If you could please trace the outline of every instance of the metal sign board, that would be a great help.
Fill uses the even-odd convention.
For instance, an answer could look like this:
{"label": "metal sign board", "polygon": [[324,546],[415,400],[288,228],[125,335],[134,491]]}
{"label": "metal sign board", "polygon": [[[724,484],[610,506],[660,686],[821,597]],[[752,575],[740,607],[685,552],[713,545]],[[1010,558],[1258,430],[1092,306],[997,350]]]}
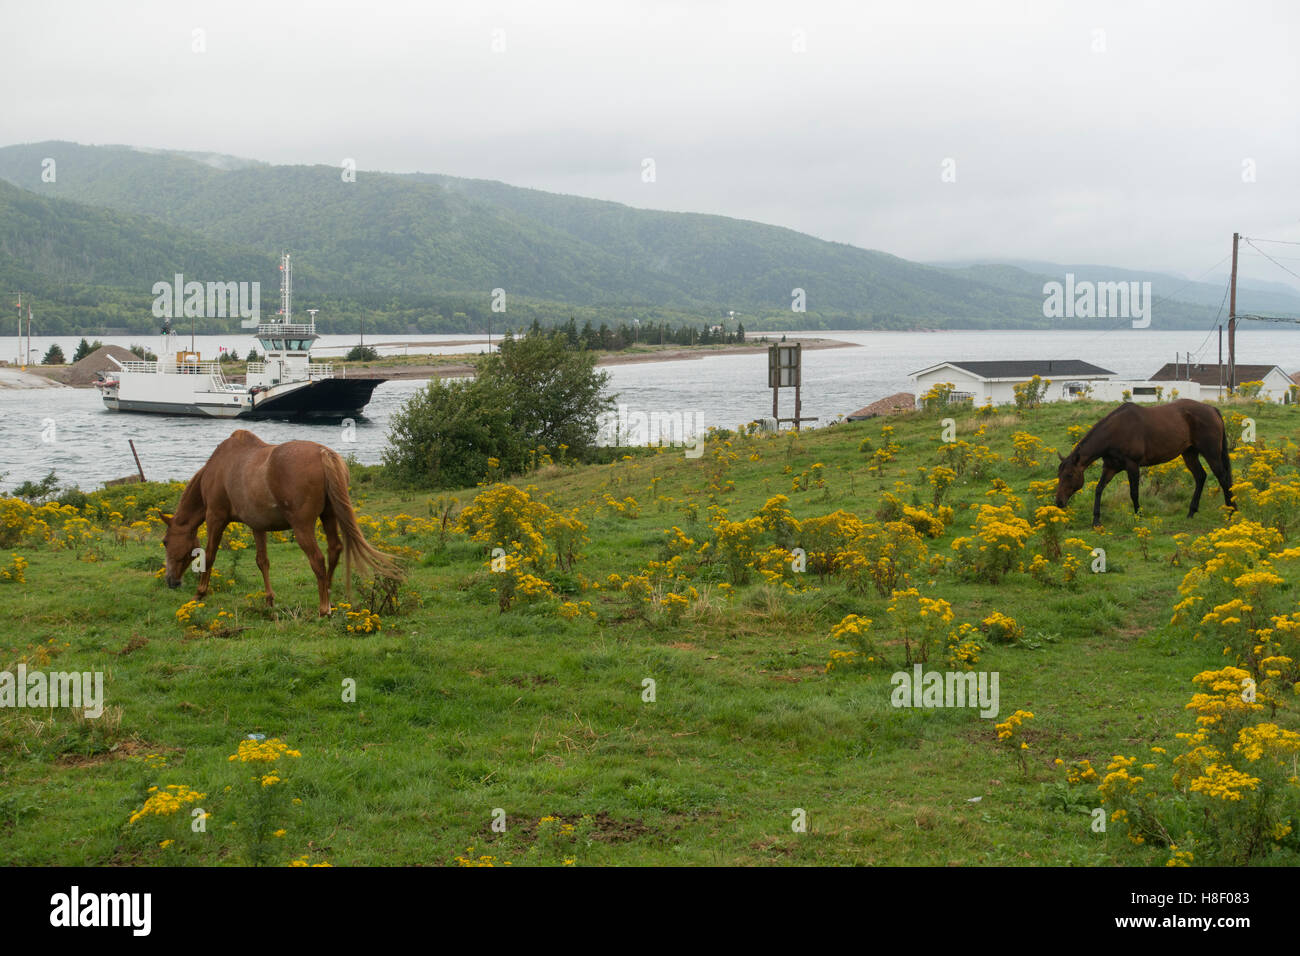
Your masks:
{"label": "metal sign board", "polygon": [[793,387],[799,387],[801,383],[801,343],[793,344],[775,344],[769,347],[769,388]]}

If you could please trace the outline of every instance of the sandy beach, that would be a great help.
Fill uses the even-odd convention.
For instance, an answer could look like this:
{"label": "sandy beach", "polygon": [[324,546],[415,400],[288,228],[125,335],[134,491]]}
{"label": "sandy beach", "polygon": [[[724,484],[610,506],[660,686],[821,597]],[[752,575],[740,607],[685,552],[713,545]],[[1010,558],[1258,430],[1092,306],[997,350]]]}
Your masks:
{"label": "sandy beach", "polygon": [[0,367],[0,389],[22,389],[61,388],[65,386],[43,375],[13,367]]}

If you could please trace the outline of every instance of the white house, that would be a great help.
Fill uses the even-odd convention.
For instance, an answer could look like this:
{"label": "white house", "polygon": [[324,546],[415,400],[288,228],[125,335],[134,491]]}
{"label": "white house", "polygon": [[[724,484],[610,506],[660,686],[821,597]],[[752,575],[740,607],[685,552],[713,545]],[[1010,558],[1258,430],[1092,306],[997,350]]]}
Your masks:
{"label": "white house", "polygon": [[1048,383],[1045,401],[1067,400],[1083,397],[1092,388],[1111,379],[1116,373],[1081,360],[1011,360],[944,362],[909,374],[918,400],[936,384],[951,383],[956,387],[949,401],[968,401],[978,406],[988,403],[995,405],[1014,403],[1014,386],[1027,381],[1037,374]]}
{"label": "white house", "polygon": [[1087,397],[1104,402],[1118,402],[1128,400],[1139,403],[1154,403],[1167,402],[1180,398],[1196,400],[1206,400],[1202,387],[1196,381],[1179,381],[1157,380],[1141,381],[1111,380],[1095,383],[1091,392]]}
{"label": "white house", "polygon": [[[1166,397],[1171,387],[1176,387],[1181,397],[1198,397],[1204,400],[1218,400],[1228,392],[1223,383],[1226,378],[1226,366],[1221,367],[1217,364],[1181,364],[1167,363],[1151,377],[1151,381],[1165,386]],[[1249,382],[1264,382],[1258,397],[1274,402],[1287,403],[1294,401],[1294,380],[1277,365],[1253,364],[1237,364],[1236,369],[1236,382],[1240,385]],[[1189,383],[1199,386],[1200,395],[1190,395],[1187,390]]]}

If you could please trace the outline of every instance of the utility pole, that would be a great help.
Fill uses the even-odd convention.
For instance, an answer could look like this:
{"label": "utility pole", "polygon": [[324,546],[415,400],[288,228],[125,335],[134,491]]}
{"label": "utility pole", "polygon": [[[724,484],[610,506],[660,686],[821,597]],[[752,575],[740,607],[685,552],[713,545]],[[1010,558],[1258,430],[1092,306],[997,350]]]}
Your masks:
{"label": "utility pole", "polygon": [[1236,300],[1239,234],[1234,231],[1232,250],[1232,262],[1230,282],[1230,306],[1228,332],[1228,347],[1229,351],[1227,389],[1230,394],[1235,392],[1236,380],[1235,345],[1236,317]]}
{"label": "utility pole", "polygon": [[18,339],[17,343],[18,353],[16,356],[16,363],[20,365],[26,364],[22,360],[22,292],[18,291],[10,294],[17,294],[18,299],[16,307],[17,309],[17,333]]}

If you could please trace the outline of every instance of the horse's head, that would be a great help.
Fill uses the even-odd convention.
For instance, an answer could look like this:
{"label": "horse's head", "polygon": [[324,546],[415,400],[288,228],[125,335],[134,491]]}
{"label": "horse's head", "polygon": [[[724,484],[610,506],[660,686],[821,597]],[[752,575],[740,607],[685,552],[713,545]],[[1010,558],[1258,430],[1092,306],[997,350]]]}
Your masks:
{"label": "horse's head", "polygon": [[1058,483],[1055,495],[1055,506],[1064,509],[1073,495],[1082,487],[1085,481],[1085,468],[1077,451],[1072,451],[1068,456],[1060,457],[1060,464],[1058,468]]}
{"label": "horse's head", "polygon": [[166,558],[165,571],[165,580],[169,588],[177,588],[181,583],[186,566],[197,543],[197,526],[188,529],[181,526],[176,522],[174,516],[164,515],[163,519],[168,524],[163,540]]}

